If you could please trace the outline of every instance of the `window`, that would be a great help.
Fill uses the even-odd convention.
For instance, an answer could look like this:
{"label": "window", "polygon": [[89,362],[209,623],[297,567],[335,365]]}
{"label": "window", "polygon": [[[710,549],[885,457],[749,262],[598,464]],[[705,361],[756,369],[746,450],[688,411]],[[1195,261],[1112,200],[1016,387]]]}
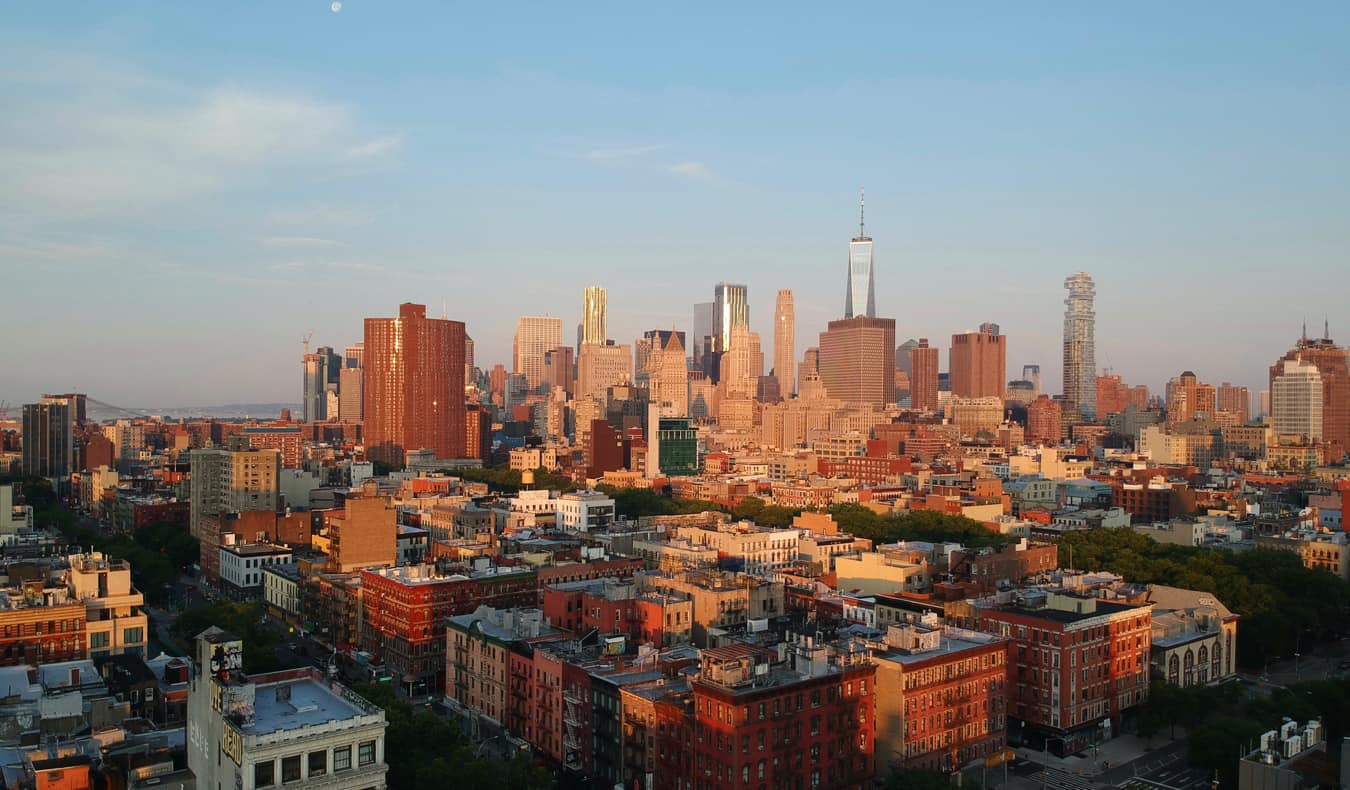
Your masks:
{"label": "window", "polygon": [[359,744],[358,755],[358,765],[363,766],[375,763],[375,741],[367,741]]}
{"label": "window", "polygon": [[128,628],[124,629],[123,644],[132,644],[139,643],[144,641],[144,632],[142,628],[138,627],[134,628]]}
{"label": "window", "polygon": [[301,759],[299,755],[295,755],[282,758],[282,783],[299,781],[301,778]]}
{"label": "window", "polygon": [[254,768],[254,786],[257,788],[267,787],[273,785],[275,780],[275,761],[257,762]]}
{"label": "window", "polygon": [[311,777],[321,776],[327,773],[327,751],[315,751],[308,754],[308,775]]}
{"label": "window", "polygon": [[91,632],[89,635],[89,647],[91,650],[105,648],[109,647],[109,633],[105,632]]}

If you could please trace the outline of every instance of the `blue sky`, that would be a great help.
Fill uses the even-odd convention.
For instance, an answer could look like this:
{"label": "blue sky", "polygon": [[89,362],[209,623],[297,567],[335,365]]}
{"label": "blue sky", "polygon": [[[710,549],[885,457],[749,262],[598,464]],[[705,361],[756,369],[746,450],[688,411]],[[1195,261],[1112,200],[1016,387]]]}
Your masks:
{"label": "blue sky", "polygon": [[1296,338],[1301,320],[1350,340],[1350,153],[1350,5],[1324,2],[1277,7],[1229,3],[1038,4],[675,4],[462,4],[348,0],[337,14],[324,2],[158,3],[10,4],[0,14],[0,324],[0,400],[25,401],[45,390],[82,390],[112,404],[160,406],[299,399],[301,336],[339,347],[360,338],[362,316],[394,314],[400,301],[420,301],[466,322],[482,364],[508,363],[516,315],[552,313],[574,327],[587,283],[610,288],[610,335],[625,343],[650,327],[689,326],[692,309],[721,278],[749,284],[753,328],[767,334],[776,289],[795,291],[799,354],[843,307],[847,240],[856,231],[858,187],[867,187],[868,229],[876,241],[878,314],[897,318],[897,337],[946,338],[991,319],[1009,335],[1009,373],[1033,361],[1058,388],[1063,277],[1085,269],[1098,281],[1098,364],[1155,389],[1182,369],[1259,388],[1268,365]]}

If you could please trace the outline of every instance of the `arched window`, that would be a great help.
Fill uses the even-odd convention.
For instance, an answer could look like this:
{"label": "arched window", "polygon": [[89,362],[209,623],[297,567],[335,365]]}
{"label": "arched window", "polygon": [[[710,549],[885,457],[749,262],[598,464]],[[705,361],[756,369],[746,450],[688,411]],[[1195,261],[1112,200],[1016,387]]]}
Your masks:
{"label": "arched window", "polygon": [[1208,648],[1203,645],[1197,650],[1197,665],[1198,679],[1200,683],[1205,683],[1209,682]]}
{"label": "arched window", "polygon": [[1179,658],[1174,654],[1169,658],[1168,669],[1168,682],[1169,682],[1175,685],[1179,683]]}
{"label": "arched window", "polygon": [[1194,684],[1194,655],[1191,649],[1188,648],[1184,654],[1183,679],[1183,684],[1186,688]]}
{"label": "arched window", "polygon": [[1211,656],[1211,681],[1217,681],[1223,678],[1222,662],[1221,658],[1223,652],[1222,643],[1216,639]]}

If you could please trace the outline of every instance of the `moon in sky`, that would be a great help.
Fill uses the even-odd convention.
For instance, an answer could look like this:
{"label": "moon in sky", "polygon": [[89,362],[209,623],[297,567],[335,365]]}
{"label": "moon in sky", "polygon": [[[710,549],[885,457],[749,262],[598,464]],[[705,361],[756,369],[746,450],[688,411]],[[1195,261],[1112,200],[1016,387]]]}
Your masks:
{"label": "moon in sky", "polygon": [[342,3],[335,0],[331,5],[331,9],[333,13],[337,13],[341,11],[342,7]]}

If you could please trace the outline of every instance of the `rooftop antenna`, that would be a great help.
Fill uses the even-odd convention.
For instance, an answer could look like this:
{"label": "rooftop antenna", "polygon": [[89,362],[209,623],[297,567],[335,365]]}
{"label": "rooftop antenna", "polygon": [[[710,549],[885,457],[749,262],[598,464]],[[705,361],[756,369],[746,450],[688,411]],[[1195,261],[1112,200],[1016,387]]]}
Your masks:
{"label": "rooftop antenna", "polygon": [[1302,331],[1302,339],[1306,344],[1307,338],[1306,318],[1303,322]]}
{"label": "rooftop antenna", "polygon": [[448,320],[447,304],[446,300],[443,299],[442,311],[441,320]]}
{"label": "rooftop antenna", "polygon": [[1324,315],[1324,332],[1323,339],[1330,341],[1329,328],[1329,319]]}

